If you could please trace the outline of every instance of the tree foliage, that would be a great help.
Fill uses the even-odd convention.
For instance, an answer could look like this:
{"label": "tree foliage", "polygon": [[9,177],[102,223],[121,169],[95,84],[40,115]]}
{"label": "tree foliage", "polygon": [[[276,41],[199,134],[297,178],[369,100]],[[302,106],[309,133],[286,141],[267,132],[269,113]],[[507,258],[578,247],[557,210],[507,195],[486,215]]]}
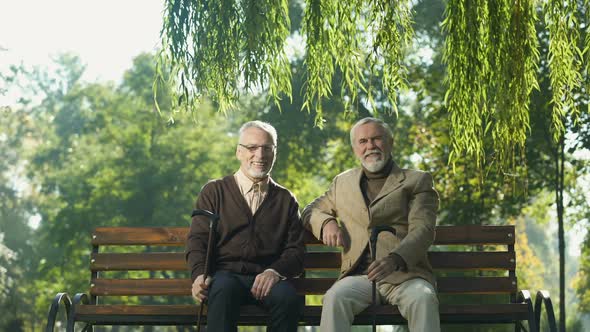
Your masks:
{"label": "tree foliage", "polygon": [[[445,57],[448,66],[446,102],[450,116],[452,151],[448,159],[452,164],[464,156],[472,158],[478,168],[483,168],[487,157],[506,174],[523,169],[516,167],[524,164],[524,145],[529,132],[529,103],[531,91],[538,87],[536,73],[541,62],[547,62],[551,71],[553,117],[551,128],[556,141],[565,131],[564,120],[570,115],[575,119],[579,113],[579,107],[573,100],[577,89],[582,83],[582,61],[582,49],[588,53],[590,38],[580,41],[580,18],[588,10],[579,10],[580,0],[519,0],[451,0],[446,3],[444,26],[446,34]],[[180,101],[189,102],[205,95],[213,97],[223,111],[228,109],[237,99],[242,88],[257,86],[266,87],[277,103],[284,96],[292,97],[291,74],[284,48],[290,30],[289,5],[284,1],[201,1],[167,0],[162,37],[163,47],[162,58],[168,60],[179,73]],[[387,1],[366,1],[306,0],[303,6],[303,19],[301,30],[305,43],[305,72],[303,109],[315,112],[316,124],[321,127],[324,123],[323,102],[336,90],[331,83],[338,71],[342,73],[341,94],[347,110],[356,109],[358,95],[362,91],[366,102],[375,106],[374,111],[397,110],[399,92],[407,86],[405,56],[412,37],[412,10],[421,4],[405,0]],[[535,24],[541,14],[550,42],[548,59],[540,59]],[[374,95],[385,95],[386,104],[375,104]],[[378,87],[372,84],[374,77],[381,77],[381,83]],[[484,144],[486,137],[491,137],[491,145]]]}
{"label": "tree foliage", "polygon": [[522,156],[523,149],[529,128],[529,98],[531,90],[537,86],[536,77],[537,64],[539,59],[535,29],[535,1],[483,1],[471,2],[458,0],[448,2],[444,24],[447,33],[445,56],[448,66],[448,86],[446,102],[451,117],[452,151],[449,159],[453,162],[458,159],[456,155],[465,153],[474,157],[477,167],[482,167],[489,152],[484,143],[486,137],[491,137],[495,161],[501,163],[499,169],[512,170],[517,162],[516,157]]}
{"label": "tree foliage", "polygon": [[[38,276],[34,272],[37,262],[34,258],[35,251],[31,239],[32,232],[28,224],[29,219],[34,212],[34,207],[29,198],[29,194],[22,185],[25,178],[21,171],[28,165],[24,156],[31,143],[29,139],[32,120],[27,113],[14,109],[9,105],[0,105],[0,256],[0,310],[5,314],[0,317],[0,330],[13,331],[20,331],[20,327],[26,320],[27,315],[32,317],[35,298],[27,295],[22,280],[31,280]],[[0,95],[11,92],[9,88],[16,82],[21,74],[22,68],[12,65],[6,73],[0,73]]]}
{"label": "tree foliage", "polygon": [[[255,85],[268,87],[271,96],[278,102],[283,95],[292,96],[290,65],[285,53],[285,42],[291,31],[287,1],[193,1],[171,0],[166,2],[166,10],[162,35],[163,49],[162,56],[178,70],[182,97],[187,100],[205,95],[212,96],[224,111],[238,99],[240,89]],[[377,92],[389,98],[389,107],[395,108],[398,89],[405,86],[402,64],[404,47],[410,40],[412,34],[410,8],[410,1],[367,1],[307,0],[303,6],[304,14],[301,28],[306,40],[306,78],[303,87],[305,97],[302,109],[316,112],[316,125],[323,125],[323,102],[333,94],[332,81],[337,70],[343,71],[343,82],[341,91],[355,101],[359,91],[368,91],[369,99],[373,94],[370,77],[378,76],[382,77],[383,89]]]}
{"label": "tree foliage", "polygon": [[[0,244],[0,282],[4,282],[0,298],[0,309],[13,314],[0,319],[0,328],[15,324],[29,331],[38,329],[44,322],[50,300],[59,291],[76,292],[88,290],[89,233],[99,225],[157,225],[184,226],[188,224],[195,197],[206,182],[234,170],[229,160],[234,159],[233,152],[226,147],[233,145],[235,128],[222,115],[203,104],[197,123],[189,116],[178,116],[175,123],[166,123],[154,109],[150,90],[154,74],[153,55],[138,56],[120,85],[80,82],[84,68],[79,58],[68,55],[59,56],[56,72],[33,70],[26,73],[23,96],[36,97],[36,101],[23,98],[0,118],[0,180],[0,233],[6,234]],[[16,192],[13,182],[6,179],[15,173],[27,192]],[[38,228],[31,228],[27,221],[32,214],[38,214],[40,221]],[[159,95],[162,104],[167,106],[169,96]],[[7,320],[19,318],[21,323]]]}
{"label": "tree foliage", "polygon": [[[384,85],[384,65],[376,65],[372,76],[366,76],[368,66],[359,71],[364,88],[350,89],[348,81],[357,79],[353,71],[346,72],[340,63],[332,65],[331,77],[327,82],[331,94],[306,105],[310,73],[307,59],[288,59],[292,99],[284,97],[270,105],[265,94],[235,96],[234,106],[242,111],[219,114],[207,103],[195,104],[193,114],[173,113],[178,96],[167,93],[177,87],[167,83],[180,72],[167,72],[164,62],[156,69],[150,55],[139,56],[118,85],[80,82],[84,67],[75,56],[62,56],[56,74],[33,72],[28,77],[35,85],[27,88],[29,97],[40,96],[40,104],[25,98],[0,120],[0,180],[1,207],[0,231],[6,234],[3,245],[17,256],[0,261],[13,281],[0,298],[0,309],[13,311],[23,325],[43,323],[51,297],[58,291],[78,292],[88,289],[89,231],[100,225],[187,225],[192,204],[202,185],[209,180],[236,171],[238,163],[234,155],[237,129],[245,120],[258,119],[269,121],[278,129],[279,145],[273,178],[293,191],[302,207],[323,192],[336,174],[358,164],[351,152],[348,133],[356,119],[377,113],[395,130],[394,159],[403,166],[432,171],[441,199],[439,224],[504,224],[513,219],[517,224],[519,259],[519,286],[556,290],[556,240],[549,230],[556,145],[552,138],[551,83],[547,61],[538,66],[538,90],[518,90],[532,95],[529,118],[530,131],[526,143],[513,150],[517,160],[526,159],[531,167],[515,183],[498,172],[490,172],[482,181],[476,163],[455,152],[454,172],[448,161],[453,149],[453,133],[446,86],[442,84],[448,74],[449,58],[443,58],[449,36],[448,26],[440,27],[445,15],[444,3],[434,0],[414,2],[414,42],[404,49],[400,72],[412,93],[395,96],[399,109],[397,115],[384,112],[392,103]],[[590,115],[580,111],[579,122],[565,121],[568,131],[578,135],[566,151],[565,176],[567,219],[572,224],[588,221],[588,205],[581,179],[588,170],[588,165],[574,156],[573,151],[590,147]],[[482,136],[485,155],[479,167],[490,171],[498,161],[490,152],[496,141],[492,134],[501,99],[497,92],[523,82],[485,84],[488,131]],[[24,163],[31,189],[35,189],[28,197],[18,197],[3,171],[18,163]],[[576,279],[577,291],[586,308],[589,270],[586,248],[581,259],[582,271]],[[164,79],[156,82],[161,112],[174,114],[174,122],[166,122],[154,108],[151,88],[156,70]],[[547,59],[548,46],[541,13],[536,12],[540,59]],[[307,10],[296,16],[297,7],[291,1],[288,13],[291,29],[305,29]],[[507,61],[498,49],[484,59],[493,68],[504,66],[494,61]],[[368,45],[370,30],[361,27],[356,41],[360,50]],[[33,229],[27,225],[28,217],[35,212],[41,217],[40,227]],[[313,103],[321,103],[324,130],[318,130],[315,118],[318,108]],[[344,23],[336,22],[322,30],[333,43],[338,33],[329,30]],[[248,86],[256,92],[271,79],[269,75]],[[579,108],[587,104],[587,95],[579,92],[575,100]],[[487,15],[507,17],[508,13],[487,8]],[[528,196],[507,194],[527,186]],[[527,64],[514,62],[514,73],[525,70]],[[0,319],[0,328],[19,324]],[[539,257],[544,264],[545,275],[539,276]],[[370,13],[363,9],[357,14],[366,19]],[[334,7],[337,12],[349,5],[339,4]],[[338,51],[346,45],[339,44],[331,52]],[[503,21],[505,30],[514,23]],[[495,327],[494,332],[511,328]],[[587,40],[587,34],[581,33],[581,40]],[[487,326],[476,331],[491,331]],[[310,114],[299,110],[309,107]],[[497,46],[506,41],[496,40]]]}
{"label": "tree foliage", "polygon": [[580,303],[579,310],[586,313],[590,312],[590,233],[588,233],[585,240],[583,244],[581,255],[580,270],[576,277],[573,281],[573,285],[577,290],[577,294],[580,299]]}

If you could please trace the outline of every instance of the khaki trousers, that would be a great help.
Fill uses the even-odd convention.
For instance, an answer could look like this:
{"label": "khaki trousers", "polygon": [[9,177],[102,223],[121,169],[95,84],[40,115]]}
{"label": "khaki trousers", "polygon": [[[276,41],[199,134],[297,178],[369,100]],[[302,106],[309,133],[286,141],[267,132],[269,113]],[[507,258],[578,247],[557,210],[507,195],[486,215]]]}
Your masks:
{"label": "khaki trousers", "polygon": [[[382,303],[389,303],[398,306],[401,314],[408,322],[410,332],[440,332],[439,303],[435,290],[430,283],[420,278],[415,278],[396,286],[384,283],[378,287],[377,302]],[[366,275],[346,277],[336,282],[324,295],[320,326],[320,332],[345,332],[350,331],[354,316],[372,304],[372,283],[368,280]],[[405,326],[397,326],[395,331],[402,331],[407,330]]]}

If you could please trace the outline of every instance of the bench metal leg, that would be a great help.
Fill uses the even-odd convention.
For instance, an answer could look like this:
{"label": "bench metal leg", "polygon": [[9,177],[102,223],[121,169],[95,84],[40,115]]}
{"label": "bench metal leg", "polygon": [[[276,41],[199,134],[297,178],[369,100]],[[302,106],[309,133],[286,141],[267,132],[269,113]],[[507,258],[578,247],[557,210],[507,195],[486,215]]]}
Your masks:
{"label": "bench metal leg", "polygon": [[518,332],[525,331],[523,332],[528,332],[529,330],[524,326],[523,322],[519,321],[515,323],[515,331]]}
{"label": "bench metal leg", "polygon": [[67,320],[69,321],[70,310],[72,303],[67,293],[58,293],[52,302],[48,315],[47,325],[45,331],[48,332],[53,332],[59,310],[60,304],[64,304]]}
{"label": "bench metal leg", "polygon": [[[538,332],[538,326],[535,321],[535,316],[533,308],[531,296],[529,290],[522,290],[518,292],[517,298],[517,302],[522,303],[526,303],[528,308],[528,320],[527,318],[528,326],[528,331],[533,332]],[[515,332],[519,332],[521,328],[524,328],[521,322],[517,322],[515,325]]]}
{"label": "bench metal leg", "polygon": [[540,330],[540,321],[542,308],[544,303],[546,309],[549,328],[549,332],[557,332],[557,328],[556,323],[554,311],[552,303],[549,292],[546,290],[541,290],[537,292],[535,300],[534,313],[535,311],[535,321]]}
{"label": "bench metal leg", "polygon": [[[79,293],[74,296],[72,305],[70,311],[66,328],[66,332],[74,332],[75,322],[75,309],[78,304],[89,304],[89,298],[87,294],[83,293]],[[84,327],[83,331],[92,331],[92,327],[89,323]],[[87,329],[90,328],[90,330]]]}

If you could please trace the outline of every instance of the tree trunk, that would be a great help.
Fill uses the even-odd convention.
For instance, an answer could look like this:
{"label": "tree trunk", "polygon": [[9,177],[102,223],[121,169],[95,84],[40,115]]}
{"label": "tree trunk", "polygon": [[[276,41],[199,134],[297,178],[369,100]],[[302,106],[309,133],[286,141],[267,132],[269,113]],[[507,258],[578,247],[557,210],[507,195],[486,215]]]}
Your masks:
{"label": "tree trunk", "polygon": [[565,248],[564,225],[564,202],[563,198],[564,186],[564,162],[565,156],[564,149],[564,135],[562,134],[557,147],[556,155],[556,176],[555,181],[556,201],[558,225],[558,237],[559,259],[559,330],[562,332],[566,332],[566,320],[565,297]]}

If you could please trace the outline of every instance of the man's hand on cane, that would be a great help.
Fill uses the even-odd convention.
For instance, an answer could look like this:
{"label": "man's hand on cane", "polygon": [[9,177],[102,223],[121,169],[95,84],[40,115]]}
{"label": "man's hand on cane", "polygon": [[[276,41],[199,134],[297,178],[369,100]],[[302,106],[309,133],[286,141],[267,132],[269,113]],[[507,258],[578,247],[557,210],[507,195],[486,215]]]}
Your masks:
{"label": "man's hand on cane", "polygon": [[367,276],[370,281],[380,281],[392,273],[396,271],[407,271],[407,266],[405,262],[402,257],[394,253],[379,259],[371,263],[368,269],[368,274]]}
{"label": "man's hand on cane", "polygon": [[208,288],[211,283],[211,277],[208,276],[204,281],[204,275],[199,275],[195,280],[192,285],[192,296],[201,303],[207,299],[208,293]]}

